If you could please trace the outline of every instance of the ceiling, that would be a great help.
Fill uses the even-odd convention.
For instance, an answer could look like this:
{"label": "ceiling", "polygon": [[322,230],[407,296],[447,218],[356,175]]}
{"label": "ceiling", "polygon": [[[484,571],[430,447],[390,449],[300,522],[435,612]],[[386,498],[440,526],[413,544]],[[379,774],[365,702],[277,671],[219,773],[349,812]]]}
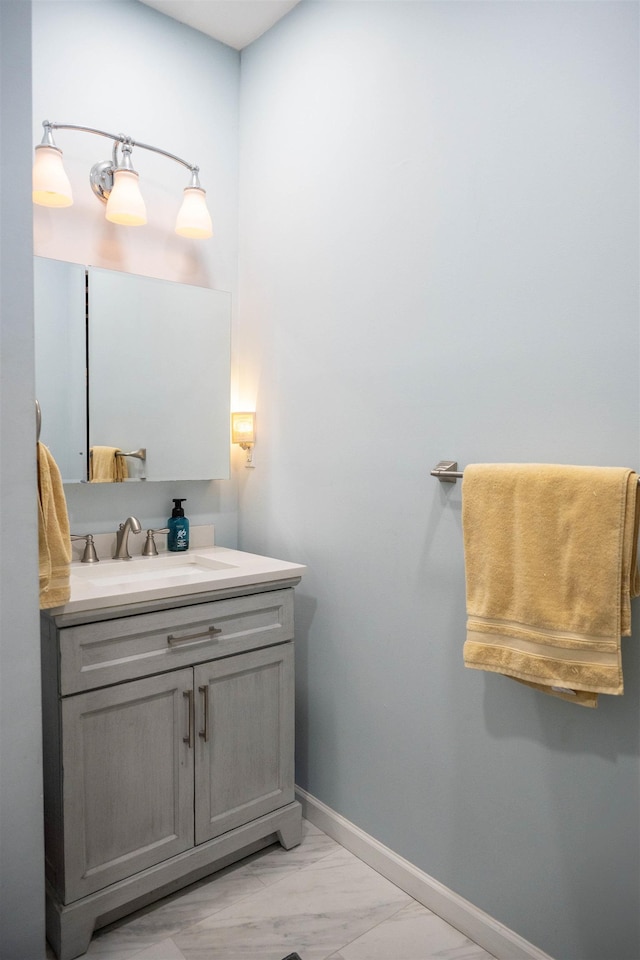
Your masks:
{"label": "ceiling", "polygon": [[220,41],[236,49],[241,50],[264,33],[295,6],[300,0],[141,0],[147,5]]}

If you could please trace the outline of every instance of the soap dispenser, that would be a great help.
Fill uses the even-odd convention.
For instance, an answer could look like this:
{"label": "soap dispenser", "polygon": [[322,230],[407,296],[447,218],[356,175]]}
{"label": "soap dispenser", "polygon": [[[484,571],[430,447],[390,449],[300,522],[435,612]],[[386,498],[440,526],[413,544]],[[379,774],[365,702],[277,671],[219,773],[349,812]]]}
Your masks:
{"label": "soap dispenser", "polygon": [[181,505],[187,498],[173,499],[174,506],[172,514],[167,523],[169,531],[167,541],[167,546],[169,551],[178,552],[187,550],[189,546],[189,522],[184,514],[184,510]]}

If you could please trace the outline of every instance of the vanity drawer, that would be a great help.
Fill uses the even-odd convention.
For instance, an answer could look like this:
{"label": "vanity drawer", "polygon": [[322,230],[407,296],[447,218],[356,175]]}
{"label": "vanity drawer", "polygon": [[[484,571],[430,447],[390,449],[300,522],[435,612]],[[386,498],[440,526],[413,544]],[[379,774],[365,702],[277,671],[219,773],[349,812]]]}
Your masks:
{"label": "vanity drawer", "polygon": [[215,659],[293,639],[293,588],[257,594],[59,629],[60,669],[60,692],[63,696]]}

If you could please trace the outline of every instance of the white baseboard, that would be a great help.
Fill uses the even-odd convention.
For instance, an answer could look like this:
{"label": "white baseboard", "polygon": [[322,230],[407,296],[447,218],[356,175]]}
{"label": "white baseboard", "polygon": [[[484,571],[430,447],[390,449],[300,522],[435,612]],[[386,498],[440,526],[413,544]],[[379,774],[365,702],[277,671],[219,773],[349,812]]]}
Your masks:
{"label": "white baseboard", "polygon": [[550,956],[379,842],[301,788],[296,787],[296,796],[302,806],[304,817],[386,878],[499,960],[553,960]]}

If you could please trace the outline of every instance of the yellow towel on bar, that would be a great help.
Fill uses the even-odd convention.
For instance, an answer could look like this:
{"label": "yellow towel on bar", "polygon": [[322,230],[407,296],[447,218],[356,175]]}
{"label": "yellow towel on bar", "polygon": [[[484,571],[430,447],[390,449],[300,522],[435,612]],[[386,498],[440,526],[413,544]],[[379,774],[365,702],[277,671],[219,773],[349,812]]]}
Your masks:
{"label": "yellow towel on bar", "polygon": [[66,502],[60,472],[51,453],[43,443],[37,443],[39,568],[40,604],[41,609],[58,606],[67,602],[70,597],[70,578],[71,544],[69,523]]}
{"label": "yellow towel on bar", "polygon": [[128,470],[125,456],[117,456],[120,452],[119,448],[104,446],[92,446],[90,452],[90,482],[120,482],[128,477]]}
{"label": "yellow towel on bar", "polygon": [[623,694],[620,637],[631,633],[631,598],[640,592],[637,564],[638,518],[638,475],[627,468],[568,466],[540,464],[476,464],[465,467],[462,488],[462,509],[468,621],[464,655],[465,666],[504,674],[543,691],[586,706],[597,706],[597,693]]}

